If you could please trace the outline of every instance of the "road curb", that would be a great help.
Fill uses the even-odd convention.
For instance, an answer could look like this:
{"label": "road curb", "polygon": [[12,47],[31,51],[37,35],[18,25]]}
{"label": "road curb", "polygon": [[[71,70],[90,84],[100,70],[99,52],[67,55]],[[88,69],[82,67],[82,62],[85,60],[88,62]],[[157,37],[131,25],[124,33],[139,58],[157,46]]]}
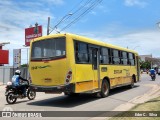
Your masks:
{"label": "road curb", "polygon": [[[126,103],[120,105],[111,111],[122,111],[122,112],[130,110],[132,108],[138,104],[147,102],[148,101],[152,99],[156,98],[160,96],[160,85],[144,85],[147,86],[152,87],[151,90],[150,90],[144,94],[136,97],[132,99]],[[113,117],[100,117],[96,116],[98,117],[94,117],[88,120],[107,120]]]}

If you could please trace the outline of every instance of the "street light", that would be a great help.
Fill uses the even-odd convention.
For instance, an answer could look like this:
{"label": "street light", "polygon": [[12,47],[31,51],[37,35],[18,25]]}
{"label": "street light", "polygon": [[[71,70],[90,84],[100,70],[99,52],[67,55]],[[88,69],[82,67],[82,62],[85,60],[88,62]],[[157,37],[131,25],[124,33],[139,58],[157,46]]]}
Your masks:
{"label": "street light", "polygon": [[26,75],[26,79],[28,76],[28,63],[29,57],[28,59],[29,56],[28,55],[29,51],[28,53],[29,49],[29,46],[25,45],[22,46],[27,48],[20,48],[22,49],[26,49],[27,51],[27,68]]}
{"label": "street light", "polygon": [[57,26],[68,16],[70,16],[74,14],[70,13],[66,15],[55,25],[54,29],[55,27],[57,30]]}
{"label": "street light", "polygon": [[134,50],[138,47],[139,47],[141,46],[137,46],[132,49]]}
{"label": "street light", "polygon": [[27,48],[20,48],[23,49],[27,49],[27,67],[28,65],[28,53],[29,47],[26,45],[24,45],[22,46]]}
{"label": "street light", "polygon": [[27,45],[23,45],[23,47],[29,47]]}
{"label": "street light", "polygon": [[6,44],[10,44],[10,42],[3,42],[1,43],[0,44],[0,48],[1,50],[3,45],[4,47]]}
{"label": "street light", "polygon": [[0,46],[3,46],[7,44],[10,44],[10,42],[2,42],[1,44],[0,42]]}
{"label": "street light", "polygon": [[58,31],[57,30],[58,25],[60,25],[68,15],[69,16],[73,15],[73,13],[70,13],[66,15],[53,27],[53,30],[51,27],[52,30],[49,32],[50,25],[49,27],[50,23],[50,18],[48,18],[48,22],[47,35],[48,35],[54,30],[58,33],[61,33]]}

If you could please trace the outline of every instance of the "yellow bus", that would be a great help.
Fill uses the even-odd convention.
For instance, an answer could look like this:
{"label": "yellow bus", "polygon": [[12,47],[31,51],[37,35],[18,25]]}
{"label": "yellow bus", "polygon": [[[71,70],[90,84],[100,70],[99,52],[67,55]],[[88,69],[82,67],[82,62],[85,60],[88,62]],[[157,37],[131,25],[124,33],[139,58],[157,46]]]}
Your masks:
{"label": "yellow bus", "polygon": [[32,40],[30,50],[30,59],[29,68],[32,81],[32,86],[37,92],[54,93],[60,93],[64,92],[67,95],[74,95],[78,93],[97,93],[104,97],[108,96],[110,89],[123,86],[129,86],[132,88],[137,81],[139,81],[139,74],[140,76],[138,53],[132,50],[127,49],[91,39],[85,37],[67,33],[65,34],[58,34],[41,37],[36,39]]}

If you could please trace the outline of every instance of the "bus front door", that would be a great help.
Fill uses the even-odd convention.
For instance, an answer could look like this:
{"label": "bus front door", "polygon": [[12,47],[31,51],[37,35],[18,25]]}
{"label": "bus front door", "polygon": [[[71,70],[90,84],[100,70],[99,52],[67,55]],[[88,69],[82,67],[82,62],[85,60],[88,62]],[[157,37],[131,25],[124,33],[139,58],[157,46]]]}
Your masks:
{"label": "bus front door", "polygon": [[98,89],[96,88],[100,89],[100,77],[99,64],[99,48],[91,48],[92,54],[92,68],[94,77],[93,80],[93,89]]}

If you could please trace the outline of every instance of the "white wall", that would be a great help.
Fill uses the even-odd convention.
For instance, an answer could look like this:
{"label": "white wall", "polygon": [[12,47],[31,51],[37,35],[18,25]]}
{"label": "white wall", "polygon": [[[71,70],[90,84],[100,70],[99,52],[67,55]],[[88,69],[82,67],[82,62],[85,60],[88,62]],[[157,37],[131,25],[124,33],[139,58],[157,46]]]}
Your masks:
{"label": "white wall", "polygon": [[10,74],[10,69],[13,67],[7,66],[0,66],[0,84],[6,83],[6,82],[10,81],[10,77],[11,79]]}

